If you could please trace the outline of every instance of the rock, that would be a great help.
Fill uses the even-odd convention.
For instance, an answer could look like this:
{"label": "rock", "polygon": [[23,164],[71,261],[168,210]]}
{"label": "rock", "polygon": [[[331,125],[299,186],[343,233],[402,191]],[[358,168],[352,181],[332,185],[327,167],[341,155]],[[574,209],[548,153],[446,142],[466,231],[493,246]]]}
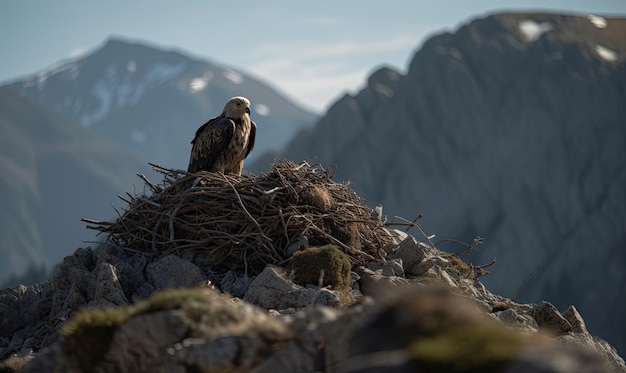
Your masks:
{"label": "rock", "polygon": [[537,323],[533,317],[523,314],[519,314],[513,309],[508,309],[494,313],[497,319],[506,325],[526,333],[533,333],[538,331],[538,327]]}
{"label": "rock", "polygon": [[576,308],[572,305],[570,305],[563,314],[566,320],[568,321],[572,328],[572,332],[577,333],[588,333],[585,323],[582,317],[578,312]]}
{"label": "rock", "polygon": [[401,242],[397,250],[388,256],[391,258],[397,258],[402,259],[404,271],[407,275],[419,275],[418,265],[425,259],[427,255],[432,255],[435,251],[424,243],[418,242],[414,237],[410,236]]}
{"label": "rock", "polygon": [[334,304],[336,298],[327,294],[328,291],[318,293],[316,290],[304,288],[284,278],[276,272],[275,268],[268,266],[253,281],[243,299],[246,301],[263,308],[280,310],[290,308],[302,308],[312,304],[326,304],[326,302],[330,302]]}
{"label": "rock", "polygon": [[246,293],[250,285],[253,281],[255,277],[249,277],[244,274],[240,275],[232,271],[228,271],[222,280],[219,287],[223,292],[231,294],[235,297],[242,298]]}
{"label": "rock", "polygon": [[205,281],[206,277],[201,269],[191,262],[172,254],[158,260],[147,265],[146,270],[146,277],[149,283],[157,290],[172,288],[187,287],[196,286]]}
{"label": "rock", "polygon": [[384,263],[374,262],[370,262],[366,264],[366,267],[371,270],[376,272],[376,271],[380,270],[382,275],[387,276],[392,276],[405,277],[403,262],[402,258],[395,258],[393,259],[387,259]]}
{"label": "rock", "polygon": [[[264,354],[275,349],[274,345],[288,338],[290,334],[284,325],[266,315],[260,310],[244,302],[235,302],[212,291],[197,288],[162,292],[126,310],[109,310],[106,314],[96,310],[85,311],[82,319],[76,319],[66,327],[62,342],[27,365],[23,372],[39,372],[42,367],[54,367],[54,371],[135,372],[185,372],[191,367],[205,371],[245,371],[256,365]],[[101,328],[108,328],[107,335],[111,336],[108,341],[101,338],[95,339],[100,344],[84,345],[92,338],[93,322],[100,318]],[[108,322],[102,316],[117,317],[115,312],[128,312],[120,321]],[[100,316],[86,316],[100,312]]]}
{"label": "rock", "polygon": [[104,262],[99,262],[96,266],[95,270],[96,280],[96,287],[93,301],[89,302],[89,306],[94,307],[104,303],[104,301],[111,305],[116,305],[116,306],[129,304],[118,278],[116,267],[111,264]]}
{"label": "rock", "polygon": [[539,328],[549,331],[558,335],[562,335],[573,330],[570,324],[550,302],[541,301],[535,308],[532,313],[533,318],[537,321]]}
{"label": "rock", "polygon": [[142,265],[138,266],[131,261],[118,261],[115,265],[115,270],[120,285],[126,298],[127,299],[131,299],[139,287],[141,287],[146,281],[143,271],[145,267],[145,257]]}
{"label": "rock", "polygon": [[392,252],[397,251],[398,247],[401,243],[403,241],[410,236],[406,232],[396,229],[388,228],[384,228],[391,238],[391,242],[388,246],[383,249],[387,254],[391,254]]}
{"label": "rock", "polygon": [[133,293],[132,298],[133,302],[135,303],[143,299],[147,298],[154,293],[155,289],[150,283],[146,282],[145,282]]}
{"label": "rock", "polygon": [[363,295],[375,297],[385,297],[390,292],[398,291],[410,286],[410,282],[404,278],[396,276],[383,276],[382,271],[378,272],[375,272],[369,269],[363,267],[358,269],[360,278],[359,283],[359,287]]}

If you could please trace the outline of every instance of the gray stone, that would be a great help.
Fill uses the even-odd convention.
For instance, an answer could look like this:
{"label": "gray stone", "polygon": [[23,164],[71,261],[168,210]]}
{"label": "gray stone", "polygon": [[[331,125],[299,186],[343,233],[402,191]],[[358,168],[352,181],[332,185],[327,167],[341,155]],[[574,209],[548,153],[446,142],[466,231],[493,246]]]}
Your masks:
{"label": "gray stone", "polygon": [[563,314],[566,320],[568,321],[572,328],[572,332],[577,333],[588,333],[585,323],[582,317],[574,306],[570,305]]}
{"label": "gray stone", "polygon": [[132,299],[132,295],[136,292],[139,287],[146,282],[145,277],[143,273],[143,269],[140,269],[126,261],[118,261],[115,265],[115,269],[119,283],[121,286],[125,296],[128,299]]}
{"label": "gray stone", "polygon": [[221,281],[219,287],[223,292],[228,293],[234,296],[242,299],[255,277],[250,277],[243,274],[238,274],[232,271],[228,271]]}
{"label": "gray stone", "polygon": [[146,270],[146,277],[148,281],[156,290],[160,290],[170,288],[175,288],[196,286],[206,281],[206,277],[201,269],[191,262],[172,254],[167,256],[147,265]]}
{"label": "gray stone", "polygon": [[375,297],[384,297],[397,291],[410,286],[410,282],[403,277],[393,276],[385,276],[380,272],[382,271],[376,272],[366,268],[362,268],[360,271],[359,287],[363,295]]}
{"label": "gray stone", "polygon": [[155,290],[153,286],[149,283],[145,282],[133,293],[132,298],[133,303],[135,303],[139,301],[140,300],[147,298],[155,292]]}
{"label": "gray stone", "polygon": [[389,228],[384,228],[388,235],[390,236],[391,240],[390,244],[383,249],[389,254],[397,250],[399,245],[406,239],[410,236],[405,232],[397,229]]}
{"label": "gray stone", "polygon": [[404,277],[404,271],[402,258],[396,258],[392,259],[387,259],[384,263],[376,262],[368,262],[365,267],[375,272],[380,271],[381,274],[387,276],[395,276]]}
{"label": "gray stone", "polygon": [[111,264],[103,262],[99,262],[96,266],[95,270],[96,280],[96,285],[94,299],[88,305],[93,307],[102,304],[109,303],[116,306],[129,304],[118,278],[117,274],[116,267]]}
{"label": "gray stone", "polygon": [[437,251],[422,242],[418,242],[413,236],[408,236],[405,240],[401,242],[397,250],[388,256],[393,259],[398,258],[402,260],[404,271],[407,275],[418,275],[419,271],[418,266],[427,256],[432,255]]}
{"label": "gray stone", "polygon": [[268,309],[302,308],[314,303],[317,296],[317,291],[299,286],[279,275],[273,267],[267,266],[254,280],[243,298],[246,301],[258,306]]}
{"label": "gray stone", "polygon": [[530,316],[525,314],[521,314],[517,313],[514,309],[508,309],[498,312],[496,312],[495,315],[498,320],[502,322],[506,325],[526,333],[533,333],[538,331],[538,327],[537,323],[534,318]]}
{"label": "gray stone", "polygon": [[568,321],[562,316],[555,306],[548,302],[542,301],[535,308],[532,313],[533,318],[537,321],[539,328],[546,330],[557,335],[561,335],[571,331],[572,327]]}

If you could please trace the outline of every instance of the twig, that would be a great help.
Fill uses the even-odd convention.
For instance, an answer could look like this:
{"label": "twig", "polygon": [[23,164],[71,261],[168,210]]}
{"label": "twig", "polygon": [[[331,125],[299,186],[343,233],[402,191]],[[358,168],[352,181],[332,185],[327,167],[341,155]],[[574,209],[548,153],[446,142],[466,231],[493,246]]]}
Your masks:
{"label": "twig", "polygon": [[526,283],[533,275],[539,271],[542,265],[541,262],[532,272],[525,277],[520,285],[516,290],[512,299],[513,302],[515,302],[517,298],[519,291],[524,287]]}
{"label": "twig", "polygon": [[272,241],[272,239],[266,236],[258,222],[254,218],[246,208],[244,205],[242,200],[239,194],[234,186],[228,179],[226,175],[222,175],[226,181],[231,187],[240,205],[247,216],[255,225],[258,229],[261,234],[262,234],[263,238],[269,240],[267,241]]}
{"label": "twig", "polygon": [[[420,214],[417,218],[412,221],[409,221],[403,218],[398,216],[394,216],[393,218],[395,219],[399,219],[405,223],[410,227],[414,227],[419,230],[419,231],[423,236],[430,244],[432,247],[436,247],[434,243],[431,240],[431,236],[426,235],[419,224],[415,223],[424,215]],[[391,223],[390,225],[396,225],[392,223]]]}

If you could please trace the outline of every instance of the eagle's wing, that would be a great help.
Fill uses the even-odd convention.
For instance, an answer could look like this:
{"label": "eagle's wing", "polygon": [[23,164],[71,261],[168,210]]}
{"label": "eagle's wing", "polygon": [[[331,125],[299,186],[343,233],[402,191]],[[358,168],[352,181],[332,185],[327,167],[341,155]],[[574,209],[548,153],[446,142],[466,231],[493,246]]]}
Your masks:
{"label": "eagle's wing", "polygon": [[253,149],[255,143],[256,131],[256,124],[254,121],[250,121],[251,125],[250,133],[248,139],[247,148],[245,156],[246,158],[248,155]]}
{"label": "eagle's wing", "polygon": [[192,147],[188,169],[188,172],[197,172],[201,170],[212,171],[219,155],[225,151],[233,136],[235,128],[235,124],[232,120],[220,116],[213,118],[203,125],[198,129],[192,142]]}

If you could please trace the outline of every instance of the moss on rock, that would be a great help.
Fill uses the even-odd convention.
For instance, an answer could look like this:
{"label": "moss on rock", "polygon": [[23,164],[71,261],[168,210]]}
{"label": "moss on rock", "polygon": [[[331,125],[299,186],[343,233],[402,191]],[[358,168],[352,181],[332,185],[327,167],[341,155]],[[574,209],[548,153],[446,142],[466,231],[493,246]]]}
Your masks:
{"label": "moss on rock", "polygon": [[118,327],[131,317],[131,313],[128,307],[120,307],[116,308],[92,309],[81,309],[60,329],[60,334],[65,351],[70,351],[76,359],[76,362],[83,371],[88,371],[102,360],[108,351],[114,335]]}
{"label": "moss on rock", "polygon": [[297,252],[291,257],[289,265],[292,272],[293,280],[300,285],[313,284],[317,284],[321,281],[323,286],[331,285],[333,289],[338,291],[347,288],[350,284],[350,274],[351,266],[350,261],[347,255],[333,245],[326,245],[321,247],[311,247],[305,250]]}

